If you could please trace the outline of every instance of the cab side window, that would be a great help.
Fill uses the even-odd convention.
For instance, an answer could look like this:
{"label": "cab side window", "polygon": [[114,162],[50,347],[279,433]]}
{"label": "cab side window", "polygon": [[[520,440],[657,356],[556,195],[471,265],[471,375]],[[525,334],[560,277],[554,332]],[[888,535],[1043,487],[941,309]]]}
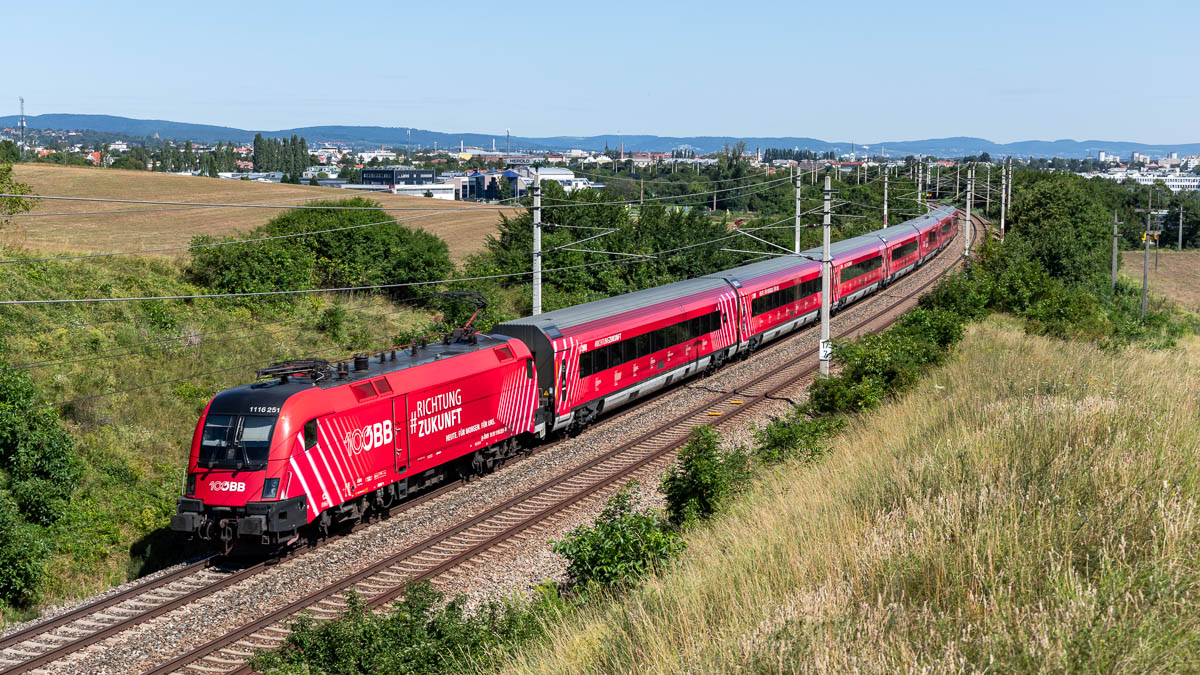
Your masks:
{"label": "cab side window", "polygon": [[318,441],[318,429],[317,420],[313,419],[306,423],[303,428],[304,449],[307,451],[314,447]]}

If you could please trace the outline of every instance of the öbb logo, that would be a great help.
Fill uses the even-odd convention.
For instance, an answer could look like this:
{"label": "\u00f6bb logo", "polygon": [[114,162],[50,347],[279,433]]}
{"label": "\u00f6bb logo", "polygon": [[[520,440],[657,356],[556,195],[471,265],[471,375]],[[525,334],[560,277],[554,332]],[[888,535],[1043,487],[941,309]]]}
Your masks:
{"label": "\u00f6bb logo", "polygon": [[391,444],[393,440],[393,428],[391,422],[384,422],[364,426],[351,432],[347,432],[345,436],[345,447],[349,453],[354,455]]}

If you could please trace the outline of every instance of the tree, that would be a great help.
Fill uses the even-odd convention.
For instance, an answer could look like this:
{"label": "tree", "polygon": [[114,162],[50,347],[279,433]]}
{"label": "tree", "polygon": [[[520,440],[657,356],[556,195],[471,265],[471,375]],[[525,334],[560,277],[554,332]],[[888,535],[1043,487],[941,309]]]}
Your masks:
{"label": "tree", "polygon": [[19,161],[21,155],[19,146],[10,140],[0,141],[0,163],[13,163]]}
{"label": "tree", "polygon": [[430,190],[426,190],[423,194],[423,197],[429,198],[433,198],[433,194]]}
{"label": "tree", "polygon": [[[0,226],[8,223],[7,216],[30,211],[36,204],[37,200],[24,197],[0,197]],[[13,175],[13,168],[11,164],[0,164],[0,191],[6,194],[25,195],[34,194],[29,185],[16,181]]]}
{"label": "tree", "polygon": [[267,158],[266,155],[266,142],[261,133],[255,135],[253,142],[253,155],[252,159],[255,171],[265,171]]}
{"label": "tree", "polygon": [[1041,263],[1050,275],[1070,284],[1094,280],[1106,274],[1110,264],[1109,245],[1111,233],[1111,216],[1096,196],[1096,190],[1103,189],[1072,173],[1034,173],[1034,182],[1015,194],[1012,209],[1012,232],[1027,239],[1034,259]]}

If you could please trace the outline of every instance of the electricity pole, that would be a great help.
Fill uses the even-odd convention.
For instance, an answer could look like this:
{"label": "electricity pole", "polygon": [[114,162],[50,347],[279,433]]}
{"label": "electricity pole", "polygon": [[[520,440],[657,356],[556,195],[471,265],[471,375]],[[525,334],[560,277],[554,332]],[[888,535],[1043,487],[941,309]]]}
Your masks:
{"label": "electricity pole", "polygon": [[991,164],[989,160],[986,171],[985,207],[984,212],[986,216],[990,214],[990,197],[992,189],[991,190],[990,176]]}
{"label": "electricity pole", "polygon": [[824,185],[823,220],[823,235],[821,309],[820,317],[821,321],[819,352],[819,370],[822,377],[829,377],[829,370],[831,354],[830,335],[830,315],[832,266],[831,249],[831,200],[832,194],[830,177],[826,175]]}
{"label": "electricity pole", "polygon": [[1006,168],[1003,163],[1001,166],[1002,172],[1000,204],[1000,234],[1001,240],[1003,240],[1005,231],[1005,223],[1007,202],[1006,197],[1007,184],[1010,179]]}
{"label": "electricity pole", "polygon": [[956,186],[955,197],[955,202],[960,198],[961,190],[960,176],[961,170],[961,163],[956,161],[956,175],[955,182]]}
{"label": "electricity pole", "polygon": [[926,208],[926,212],[933,210],[928,201],[928,192],[932,191],[933,179],[933,166],[931,162],[926,162],[925,169],[925,185],[922,194],[922,201]]}
{"label": "electricity pole", "polygon": [[1145,230],[1143,235],[1144,249],[1143,280],[1143,284],[1141,298],[1141,318],[1144,319],[1147,310],[1148,290],[1149,254],[1150,240],[1152,236],[1158,233],[1151,233],[1151,227],[1150,222],[1152,215],[1153,187],[1150,187],[1148,198],[1148,206],[1146,210],[1146,221]]}
{"label": "electricity pole", "polygon": [[534,184],[532,188],[533,200],[533,281],[532,315],[542,314],[542,272],[541,227],[541,201],[540,172],[535,173]]}
{"label": "electricity pole", "polygon": [[974,179],[974,168],[968,168],[968,180],[966,210],[966,233],[963,256],[964,259],[969,258],[971,241],[972,230],[971,209],[973,201]]}
{"label": "electricity pole", "polygon": [[918,207],[923,206],[924,196],[924,168],[919,159],[916,169],[917,171],[917,189],[916,202]]}
{"label": "electricity pole", "polygon": [[799,255],[801,242],[801,207],[802,181],[798,176],[795,181],[795,224],[794,241],[794,254]]}
{"label": "electricity pole", "polygon": [[1118,270],[1118,251],[1119,231],[1118,227],[1120,223],[1116,210],[1114,210],[1113,236],[1112,251],[1112,261],[1111,284],[1114,291],[1117,282]]}
{"label": "electricity pole", "polygon": [[888,180],[889,172],[885,166],[883,177],[883,227],[888,228]]}
{"label": "electricity pole", "polygon": [[1012,162],[1012,158],[1010,157],[1008,162],[1009,168],[1009,178],[1007,191],[1006,196],[1009,206],[1011,212],[1011,191],[1013,182],[1014,174]]}
{"label": "electricity pole", "polygon": [[1181,203],[1179,215],[1178,240],[1178,250],[1182,252],[1183,226],[1183,207]]}

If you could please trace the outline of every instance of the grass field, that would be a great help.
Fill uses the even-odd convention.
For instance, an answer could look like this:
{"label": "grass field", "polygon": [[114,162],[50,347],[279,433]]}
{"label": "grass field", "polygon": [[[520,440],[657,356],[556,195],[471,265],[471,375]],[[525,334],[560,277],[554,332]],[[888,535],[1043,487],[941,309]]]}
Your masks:
{"label": "grass field", "polygon": [[[1163,247],[1158,254],[1158,270],[1154,269],[1155,253],[1151,248],[1149,267],[1149,284],[1151,293],[1163,296],[1175,302],[1188,311],[1200,312],[1200,249],[1186,249],[1181,252]],[[1122,254],[1122,270],[1139,289],[1142,283],[1144,255],[1143,251],[1127,251]]]}
{"label": "grass field", "polygon": [[[185,207],[43,200],[33,212],[36,217],[15,217],[0,235],[0,243],[51,252],[73,251],[100,252],[183,246],[198,234],[222,235],[257,227],[283,211],[272,209]],[[17,164],[14,171],[16,179],[31,186],[35,193],[56,196],[89,197],[162,201],[230,203],[297,204],[313,199],[343,198],[357,194],[341,189],[168,175],[159,173],[39,164]],[[500,220],[496,209],[463,203],[396,195],[371,193],[370,197],[386,207],[465,208],[464,212],[396,211],[390,215],[443,237],[449,246],[452,259],[457,263],[467,255],[480,249]]]}
{"label": "grass field", "polygon": [[1200,473],[1194,454],[1200,442],[1200,340],[1191,337],[1175,350],[1111,352],[1080,343],[1026,335],[1013,319],[998,317],[970,327],[951,360],[897,402],[855,419],[834,442],[831,455],[814,466],[788,466],[762,480],[724,516],[688,535],[688,551],[673,569],[620,599],[572,614],[549,628],[544,643],[516,653],[508,671],[557,673],[804,672],[1194,672],[1200,669]]}

